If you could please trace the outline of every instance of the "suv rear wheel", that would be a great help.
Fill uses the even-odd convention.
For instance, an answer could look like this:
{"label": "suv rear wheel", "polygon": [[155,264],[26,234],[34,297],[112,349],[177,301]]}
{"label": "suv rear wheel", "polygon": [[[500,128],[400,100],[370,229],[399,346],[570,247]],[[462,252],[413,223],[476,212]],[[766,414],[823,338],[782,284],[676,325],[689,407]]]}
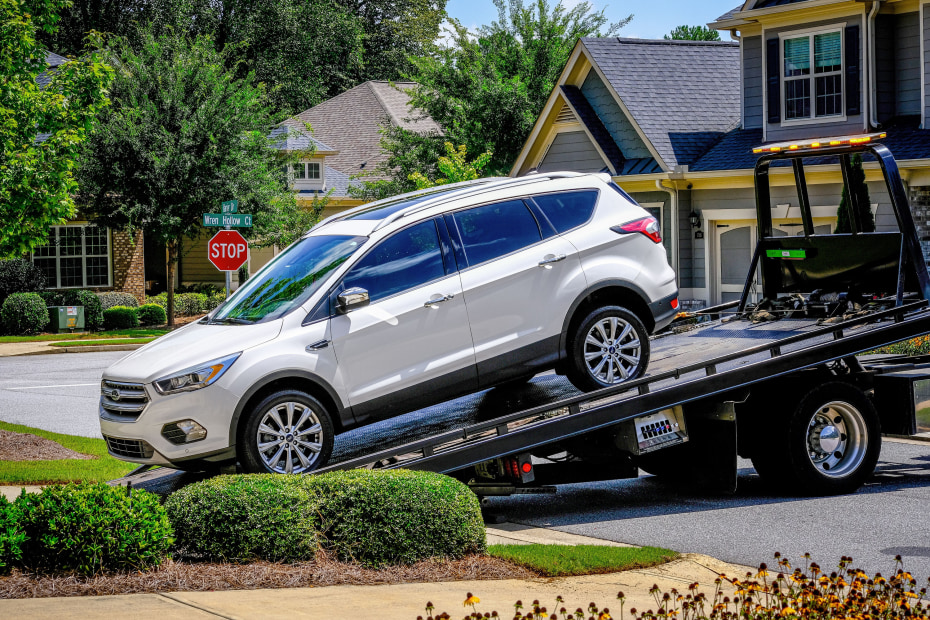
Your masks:
{"label": "suv rear wheel", "polygon": [[620,306],[606,306],[594,310],[575,328],[568,342],[568,361],[567,376],[576,387],[584,391],[591,391],[607,387],[640,377],[644,374],[649,361],[650,347],[647,330],[641,320],[631,311]]}
{"label": "suv rear wheel", "polygon": [[297,390],[282,390],[269,395],[252,409],[239,438],[239,457],[243,468],[250,473],[305,473],[319,468],[327,462],[333,449],[334,435],[332,422],[324,406],[316,398]]}

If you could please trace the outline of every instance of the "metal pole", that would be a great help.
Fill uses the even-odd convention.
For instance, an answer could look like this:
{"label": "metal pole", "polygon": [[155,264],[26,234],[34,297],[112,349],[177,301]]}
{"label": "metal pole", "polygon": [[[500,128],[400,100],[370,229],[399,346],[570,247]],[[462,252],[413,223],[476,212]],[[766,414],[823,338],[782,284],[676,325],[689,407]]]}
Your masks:
{"label": "metal pole", "polygon": [[[231,283],[231,272],[227,270],[223,273],[225,273],[225,279],[226,299],[229,299],[230,295]],[[226,226],[224,230],[231,230],[231,226]]]}

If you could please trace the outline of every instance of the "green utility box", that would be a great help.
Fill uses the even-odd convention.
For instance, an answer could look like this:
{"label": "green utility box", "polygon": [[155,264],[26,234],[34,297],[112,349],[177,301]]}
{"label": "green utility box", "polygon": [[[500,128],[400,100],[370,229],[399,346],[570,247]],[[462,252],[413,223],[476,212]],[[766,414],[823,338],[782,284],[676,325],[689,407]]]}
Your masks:
{"label": "green utility box", "polygon": [[48,309],[50,321],[50,330],[60,332],[70,332],[84,329],[85,325],[84,306],[50,306]]}

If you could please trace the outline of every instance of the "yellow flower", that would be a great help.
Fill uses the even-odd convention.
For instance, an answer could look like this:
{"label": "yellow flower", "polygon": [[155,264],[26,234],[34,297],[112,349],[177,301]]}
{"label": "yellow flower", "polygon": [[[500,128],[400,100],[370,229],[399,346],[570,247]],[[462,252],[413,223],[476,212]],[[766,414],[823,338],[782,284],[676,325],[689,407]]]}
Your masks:
{"label": "yellow flower", "polygon": [[462,606],[472,606],[480,602],[480,598],[469,593],[468,593],[467,597]]}
{"label": "yellow flower", "polygon": [[796,615],[797,613],[798,612],[794,609],[790,607],[786,607],[781,610],[780,615],[783,616]]}

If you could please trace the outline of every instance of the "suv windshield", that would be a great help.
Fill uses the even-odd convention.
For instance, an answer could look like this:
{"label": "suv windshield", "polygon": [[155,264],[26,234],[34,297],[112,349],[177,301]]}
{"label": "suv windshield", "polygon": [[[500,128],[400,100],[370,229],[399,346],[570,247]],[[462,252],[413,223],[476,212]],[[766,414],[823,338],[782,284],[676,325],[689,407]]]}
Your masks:
{"label": "suv windshield", "polygon": [[209,321],[209,323],[246,324],[278,318],[305,302],[320,286],[327,277],[342,264],[366,241],[367,237],[335,236],[321,236],[308,237],[296,242],[275,258],[260,274],[252,278],[227,301]]}

